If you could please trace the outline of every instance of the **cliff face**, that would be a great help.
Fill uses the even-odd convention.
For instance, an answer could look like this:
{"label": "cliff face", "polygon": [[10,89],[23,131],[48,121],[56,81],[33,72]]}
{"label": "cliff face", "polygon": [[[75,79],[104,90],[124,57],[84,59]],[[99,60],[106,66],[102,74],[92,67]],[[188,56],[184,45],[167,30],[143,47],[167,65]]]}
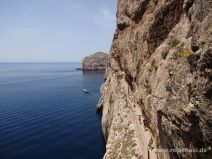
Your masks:
{"label": "cliff face", "polygon": [[[106,73],[107,79],[101,88],[102,95],[97,107],[103,111],[102,126],[107,143],[107,149],[104,159],[157,158],[177,158],[193,159],[210,158],[212,155],[210,148],[212,144],[212,47],[212,0],[118,0],[117,25],[109,58],[108,67]],[[205,153],[180,152],[178,151],[185,149],[199,149],[204,148]],[[174,153],[163,152],[156,152],[158,149],[174,149],[179,152]]]}
{"label": "cliff face", "polygon": [[83,60],[83,70],[104,70],[106,69],[106,65],[108,60],[108,54],[100,52],[98,52],[94,54],[86,57]]}

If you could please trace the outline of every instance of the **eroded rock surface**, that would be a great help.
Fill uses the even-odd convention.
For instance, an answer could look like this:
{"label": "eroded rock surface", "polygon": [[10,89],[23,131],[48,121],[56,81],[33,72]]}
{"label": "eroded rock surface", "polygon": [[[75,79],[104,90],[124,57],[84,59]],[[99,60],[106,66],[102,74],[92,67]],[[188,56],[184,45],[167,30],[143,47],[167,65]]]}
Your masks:
{"label": "eroded rock surface", "polygon": [[105,70],[106,68],[107,63],[108,59],[108,54],[100,52],[98,52],[96,53],[91,55],[84,58],[83,61],[83,70]]}
{"label": "eroded rock surface", "polygon": [[[109,57],[108,67],[106,71],[107,79],[101,88],[102,95],[97,107],[103,111],[102,124],[103,131],[107,142],[107,149],[104,159],[140,159],[144,158],[175,159],[207,159],[212,158],[212,153],[210,149],[212,145],[212,51],[212,0],[118,0],[117,24],[117,28],[115,32],[112,46]],[[179,152],[183,149],[203,149],[208,152],[201,153]],[[157,149],[174,149],[178,152],[172,153],[158,153]]]}

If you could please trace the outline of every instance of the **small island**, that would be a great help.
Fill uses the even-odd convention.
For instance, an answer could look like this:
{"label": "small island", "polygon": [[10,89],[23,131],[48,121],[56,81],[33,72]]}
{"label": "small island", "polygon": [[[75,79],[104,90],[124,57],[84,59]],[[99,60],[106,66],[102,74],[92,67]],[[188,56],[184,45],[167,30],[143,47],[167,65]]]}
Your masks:
{"label": "small island", "polygon": [[84,58],[82,64],[82,70],[91,71],[101,70],[105,70],[106,68],[107,63],[108,59],[108,54],[106,53],[101,52],[97,52],[93,54]]}

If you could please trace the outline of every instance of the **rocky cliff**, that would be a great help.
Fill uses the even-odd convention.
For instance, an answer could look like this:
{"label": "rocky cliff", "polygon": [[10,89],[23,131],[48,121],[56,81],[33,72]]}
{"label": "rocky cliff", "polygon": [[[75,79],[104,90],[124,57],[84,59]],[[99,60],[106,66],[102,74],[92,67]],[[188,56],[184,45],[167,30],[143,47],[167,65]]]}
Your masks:
{"label": "rocky cliff", "polygon": [[106,81],[101,88],[102,95],[97,106],[103,112],[102,123],[103,132],[107,141],[106,151],[104,159],[182,159],[207,159],[212,158],[211,148],[212,146],[212,51],[212,0],[118,0],[117,23],[117,28],[115,32],[112,46],[109,57],[108,67],[106,71]]}
{"label": "rocky cliff", "polygon": [[104,70],[106,69],[106,65],[108,60],[108,54],[100,52],[98,52],[93,54],[89,56],[88,56],[83,59],[83,70]]}

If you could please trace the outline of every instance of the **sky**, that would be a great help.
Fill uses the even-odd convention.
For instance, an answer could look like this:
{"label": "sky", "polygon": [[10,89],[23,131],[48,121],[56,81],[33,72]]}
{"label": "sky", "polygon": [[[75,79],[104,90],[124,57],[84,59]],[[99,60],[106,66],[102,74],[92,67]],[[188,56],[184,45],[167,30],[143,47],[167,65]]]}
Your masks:
{"label": "sky", "polygon": [[117,0],[0,0],[0,62],[80,62],[82,58],[92,53],[100,51],[108,53],[110,49],[114,32],[115,30],[116,22],[115,18],[116,12]]}

